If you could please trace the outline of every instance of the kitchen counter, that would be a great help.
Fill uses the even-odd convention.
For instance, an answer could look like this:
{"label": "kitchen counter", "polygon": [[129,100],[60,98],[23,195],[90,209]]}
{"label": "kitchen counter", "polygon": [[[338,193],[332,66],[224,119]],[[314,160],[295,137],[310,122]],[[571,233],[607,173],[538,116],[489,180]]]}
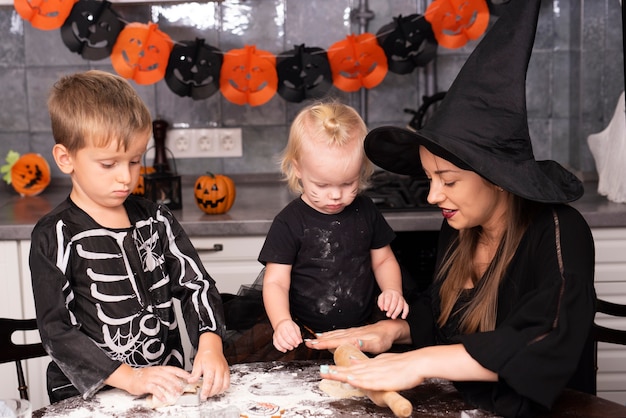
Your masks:
{"label": "kitchen counter", "polygon": [[[193,199],[193,178],[183,178],[183,209],[174,211],[177,218],[190,236],[245,236],[266,234],[274,217],[294,196],[288,190],[285,184],[274,175],[261,175],[238,178],[233,175],[237,188],[237,194],[234,205],[225,215],[208,215],[201,211],[196,205]],[[37,197],[20,197],[8,186],[0,187],[0,240],[20,240],[29,239],[33,227],[37,220],[52,209],[66,198],[70,189],[69,183],[58,180]],[[591,228],[612,227],[626,227],[626,205],[609,201],[596,193],[597,187],[595,183],[585,183],[585,196],[572,204],[584,215]],[[443,219],[439,211],[419,211],[417,212],[385,212],[384,216],[395,231],[438,230]]]}

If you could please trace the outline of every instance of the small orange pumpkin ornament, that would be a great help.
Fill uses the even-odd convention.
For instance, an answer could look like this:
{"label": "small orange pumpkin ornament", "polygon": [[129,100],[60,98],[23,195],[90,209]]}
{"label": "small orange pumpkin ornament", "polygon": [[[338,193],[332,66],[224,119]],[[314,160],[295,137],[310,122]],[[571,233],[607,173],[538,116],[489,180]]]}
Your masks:
{"label": "small orange pumpkin ornament", "polygon": [[199,208],[207,214],[222,214],[227,212],[232,206],[235,200],[236,194],[236,188],[233,180],[225,175],[215,174],[209,172],[205,175],[199,176],[195,183],[194,190],[194,197]]}
{"label": "small orange pumpkin ornament", "polygon": [[14,0],[14,7],[17,13],[24,19],[30,21],[33,27],[43,30],[50,30],[59,29],[70,14],[74,5],[78,0]]}
{"label": "small orange pumpkin ornament", "polygon": [[387,58],[385,52],[378,43],[376,36],[370,33],[365,33],[358,35],[349,35],[343,40],[336,42],[329,48],[327,53],[331,68],[334,87],[346,92],[354,92],[363,87],[370,89],[381,83],[384,79],[388,71]]}
{"label": "small orange pumpkin ornament", "polygon": [[110,58],[113,67],[119,75],[125,78],[134,80],[138,84],[147,85],[156,83],[164,78],[170,54],[173,47],[173,42],[167,34],[159,30],[157,24],[153,23],[146,24],[138,23],[128,23],[118,36],[113,48]]}
{"label": "small orange pumpkin ornament", "polygon": [[20,156],[17,152],[10,151],[6,158],[7,164],[1,168],[1,172],[6,174],[3,177],[7,183],[11,184],[16,192],[23,196],[35,196],[42,192],[49,184],[51,180],[51,175],[50,168],[45,158],[39,154],[35,153],[28,153]]}
{"label": "small orange pumpkin ornament", "polygon": [[267,51],[258,49],[253,45],[246,45],[241,49],[232,49],[225,54],[220,74],[220,90],[224,98],[235,104],[242,105],[258,106],[266,103],[276,94],[278,86],[278,77],[276,69],[276,56]]}
{"label": "small orange pumpkin ornament", "polygon": [[132,193],[134,195],[143,196],[145,192],[145,188],[144,177],[145,174],[151,174],[156,172],[155,168],[150,166],[146,167],[145,166],[141,166],[140,170],[140,174],[138,182],[135,188]]}
{"label": "small orange pumpkin ornament", "polygon": [[434,0],[428,7],[424,15],[425,19],[430,23],[437,42],[440,46],[451,49],[461,48],[470,40],[478,39],[485,31],[489,23],[490,13],[486,0]]}

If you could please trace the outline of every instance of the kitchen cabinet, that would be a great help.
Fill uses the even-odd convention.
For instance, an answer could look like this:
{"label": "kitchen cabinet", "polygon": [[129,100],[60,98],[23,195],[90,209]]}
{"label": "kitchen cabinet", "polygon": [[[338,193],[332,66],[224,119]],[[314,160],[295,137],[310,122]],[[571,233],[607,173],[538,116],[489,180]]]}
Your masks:
{"label": "kitchen cabinet", "polygon": [[215,237],[190,237],[209,275],[213,277],[220,293],[227,293],[236,294],[241,286],[252,284],[262,270],[263,266],[257,259],[266,236],[217,236]]}
{"label": "kitchen cabinet", "polygon": [[[30,241],[2,241],[0,243],[0,270],[3,278],[0,282],[0,316],[19,319],[26,318],[35,318],[34,302],[33,298],[30,271],[28,264],[28,259],[30,247]],[[45,372],[50,359],[47,355],[46,357],[31,359],[22,362],[27,383],[29,387],[30,400],[34,410],[49,404],[46,387]],[[0,398],[19,397],[18,386],[14,362],[0,365],[0,392]],[[17,342],[28,343],[41,341],[37,331],[14,334],[14,340]]]}
{"label": "kitchen cabinet", "polygon": [[[595,285],[598,297],[615,303],[626,304],[626,228],[593,228],[592,232],[594,237],[596,252]],[[626,404],[626,347],[613,344],[600,343],[598,347],[598,365],[597,384],[598,396],[614,401],[621,404]],[[613,328],[626,329],[626,319],[609,318],[599,313],[596,319],[599,324]]]}

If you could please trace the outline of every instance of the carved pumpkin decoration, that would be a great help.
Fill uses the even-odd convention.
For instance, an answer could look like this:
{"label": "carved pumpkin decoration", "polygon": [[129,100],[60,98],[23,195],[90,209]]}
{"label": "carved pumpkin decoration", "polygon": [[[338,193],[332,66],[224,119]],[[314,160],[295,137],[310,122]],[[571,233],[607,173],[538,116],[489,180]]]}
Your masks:
{"label": "carved pumpkin decoration", "polygon": [[220,89],[223,96],[228,100],[239,105],[249,104],[253,106],[259,106],[269,101],[277,91],[278,79],[275,66],[276,57],[269,51],[257,50],[255,46],[246,45],[243,49],[230,50],[225,54],[220,79]]}
{"label": "carved pumpkin decoration", "polygon": [[6,158],[7,164],[2,167],[1,172],[6,174],[3,177],[7,183],[11,184],[15,191],[22,196],[35,196],[42,192],[49,184],[51,180],[51,175],[50,168],[45,158],[39,154],[35,153],[28,153],[20,156],[17,152],[10,151]]}
{"label": "carved pumpkin decoration", "polygon": [[193,41],[183,41],[175,45],[171,51],[165,77],[166,83],[173,92],[182,97],[191,97],[195,100],[206,99],[218,91],[220,87],[220,74],[223,60],[221,51],[217,48],[206,44],[204,39],[197,39]]}
{"label": "carved pumpkin decoration", "polygon": [[430,23],[424,19],[422,15],[414,14],[406,17],[400,16],[394,18],[393,22],[382,27],[377,33],[378,41],[386,54],[389,71],[399,74],[407,74],[411,72],[418,66],[424,66],[435,57],[438,45],[435,39]]}
{"label": "carved pumpkin decoration", "polygon": [[196,180],[194,188],[194,197],[199,208],[207,214],[222,214],[227,212],[232,206],[235,200],[236,192],[234,181],[230,178],[224,175],[209,173],[201,176]]}
{"label": "carved pumpkin decoration", "polygon": [[278,56],[276,67],[278,75],[278,94],[284,99],[291,102],[301,102],[306,99],[322,97],[332,86],[332,74],[327,54],[322,48],[306,47],[303,45],[295,46],[293,50],[284,52]]}
{"label": "carved pumpkin decoration", "polygon": [[155,168],[150,166],[146,167],[145,166],[141,166],[140,170],[140,174],[138,182],[135,188],[132,193],[132,194],[136,195],[143,196],[145,192],[145,188],[144,175],[149,174],[155,173],[156,172]]}
{"label": "carved pumpkin decoration", "polygon": [[14,0],[14,8],[21,17],[31,23],[34,28],[45,30],[51,30],[60,28],[69,15],[73,7],[77,0]]}
{"label": "carved pumpkin decoration", "polygon": [[364,33],[360,35],[349,35],[343,40],[335,43],[328,50],[328,55],[333,75],[334,86],[343,91],[350,92],[358,91],[361,87],[369,88],[373,88],[383,81],[387,73],[387,59],[384,51],[379,45],[377,41],[376,36],[370,33]]}
{"label": "carved pumpkin decoration", "polygon": [[153,23],[146,24],[138,23],[130,23],[121,31],[113,48],[111,56],[111,62],[118,75],[144,85],[153,84],[164,78],[173,43],[170,37],[158,29],[157,25]]}
{"label": "carved pumpkin decoration", "polygon": [[77,53],[87,60],[99,60],[110,56],[117,38],[124,27],[124,24],[116,13],[111,7],[111,3],[106,0],[81,0],[74,7],[61,28],[61,38],[70,51]]}
{"label": "carved pumpkin decoration", "polygon": [[483,34],[487,27],[489,22],[490,14],[488,6],[485,0],[434,0],[428,7],[425,13],[425,18],[431,25],[438,44],[446,48],[454,49],[462,47],[470,40],[477,39]]}

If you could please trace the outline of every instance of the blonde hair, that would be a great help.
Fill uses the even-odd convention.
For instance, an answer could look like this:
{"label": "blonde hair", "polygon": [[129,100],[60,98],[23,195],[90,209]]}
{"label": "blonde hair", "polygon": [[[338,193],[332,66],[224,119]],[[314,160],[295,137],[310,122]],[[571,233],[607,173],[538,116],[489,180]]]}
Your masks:
{"label": "blonde hair", "polygon": [[463,291],[466,280],[470,276],[474,286],[475,296],[466,305],[461,308],[464,312],[460,319],[460,330],[464,333],[481,332],[493,330],[496,324],[499,286],[529,224],[541,205],[509,193],[509,208],[506,229],[495,255],[482,277],[477,277],[474,261],[474,255],[481,235],[482,227],[471,228],[460,231],[454,249],[448,249],[449,253],[445,255],[444,262],[437,272],[436,279],[443,281],[440,289],[441,305],[441,313],[437,323],[441,326],[445,325],[450,317],[457,314],[453,309]]}
{"label": "blonde hair", "polygon": [[296,193],[303,193],[302,187],[296,175],[294,164],[300,160],[304,147],[304,142],[313,138],[324,138],[330,146],[343,146],[353,141],[360,141],[362,163],[360,172],[358,190],[361,191],[368,187],[368,181],[374,170],[374,166],[366,156],[362,145],[367,132],[365,123],[356,110],[349,106],[338,102],[329,102],[327,103],[318,103],[310,105],[301,110],[292,123],[287,144],[281,156],[281,170],[290,189]]}
{"label": "blonde hair", "polygon": [[150,112],[136,92],[126,80],[116,75],[102,71],[91,70],[62,77],[53,85],[47,102],[51,121],[52,132],[56,143],[64,145],[70,153],[74,153],[90,144],[99,147],[106,147],[113,141],[117,141],[119,147],[125,150],[136,133],[150,132],[152,128]]}

